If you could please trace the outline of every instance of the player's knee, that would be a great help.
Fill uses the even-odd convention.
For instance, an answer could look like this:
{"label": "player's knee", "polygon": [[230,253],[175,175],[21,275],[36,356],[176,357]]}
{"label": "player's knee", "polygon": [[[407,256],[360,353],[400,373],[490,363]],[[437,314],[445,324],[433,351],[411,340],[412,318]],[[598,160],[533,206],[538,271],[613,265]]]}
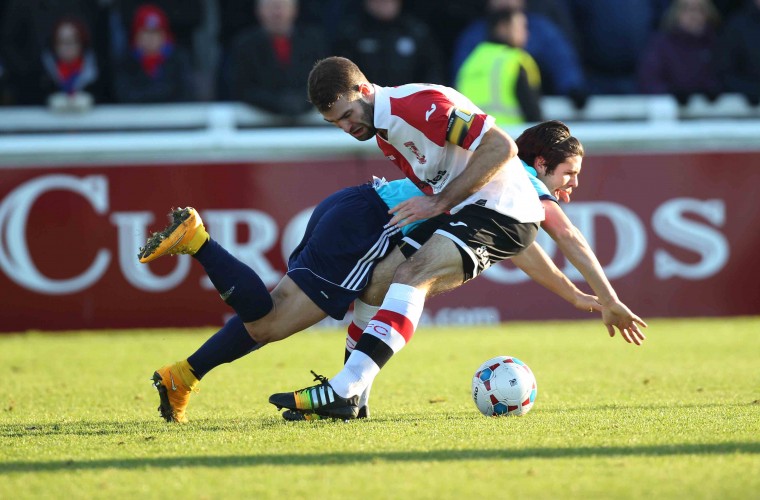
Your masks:
{"label": "player's knee", "polygon": [[401,283],[417,287],[423,284],[435,281],[438,273],[437,269],[421,259],[413,257],[398,267],[394,275],[393,283]]}
{"label": "player's knee", "polygon": [[254,341],[258,343],[262,343],[263,339],[262,332],[258,329],[256,329],[253,323],[245,323],[244,325],[248,334]]}
{"label": "player's knee", "polygon": [[455,287],[463,283],[464,277],[461,259],[456,258],[450,262],[443,259],[432,263],[421,260],[411,259],[398,268],[394,276],[393,282],[406,284],[418,288],[424,288],[434,293],[438,293]]}
{"label": "player's knee", "polygon": [[270,328],[267,328],[266,324],[259,321],[245,323],[244,325],[250,337],[256,342],[261,345],[279,340],[281,339],[276,338],[275,331]]}
{"label": "player's knee", "polygon": [[396,270],[393,276],[393,282],[397,283],[401,283],[413,285],[413,282],[416,275],[416,266],[414,264],[413,260],[408,260],[400,265]]}

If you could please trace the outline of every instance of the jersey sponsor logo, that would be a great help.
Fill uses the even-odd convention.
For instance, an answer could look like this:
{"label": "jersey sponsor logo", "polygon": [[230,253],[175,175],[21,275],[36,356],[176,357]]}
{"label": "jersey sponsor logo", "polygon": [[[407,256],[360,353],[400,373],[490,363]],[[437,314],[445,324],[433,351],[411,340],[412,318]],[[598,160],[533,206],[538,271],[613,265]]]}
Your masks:
{"label": "jersey sponsor logo", "polygon": [[435,103],[433,103],[430,109],[426,111],[425,115],[425,119],[427,122],[434,111],[435,111],[437,107]]}
{"label": "jersey sponsor logo", "polygon": [[445,179],[448,178],[448,174],[447,170],[439,170],[436,176],[432,179],[426,179],[426,182],[431,185],[435,185],[443,181],[445,182]]}
{"label": "jersey sponsor logo", "polygon": [[459,146],[463,146],[466,137],[472,125],[474,114],[468,111],[458,108],[454,108],[449,118],[447,128],[446,140],[451,143]]}
{"label": "jersey sponsor logo", "polygon": [[425,155],[420,152],[418,148],[413,141],[408,141],[403,144],[414,154],[420,164],[425,164],[427,161]]}
{"label": "jersey sponsor logo", "polygon": [[490,266],[490,258],[488,250],[486,246],[482,246],[475,251],[475,252],[478,259],[480,263],[482,270],[487,270]]}

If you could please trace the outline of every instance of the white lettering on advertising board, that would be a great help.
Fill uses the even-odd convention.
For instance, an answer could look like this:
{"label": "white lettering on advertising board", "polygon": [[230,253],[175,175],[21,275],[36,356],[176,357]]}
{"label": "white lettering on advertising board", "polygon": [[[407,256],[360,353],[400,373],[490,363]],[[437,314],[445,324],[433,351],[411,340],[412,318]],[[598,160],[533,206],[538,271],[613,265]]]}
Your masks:
{"label": "white lettering on advertising board", "polygon": [[[602,218],[613,228],[614,252],[610,262],[602,262],[609,279],[619,278],[634,271],[641,263],[650,247],[653,257],[655,278],[664,280],[676,277],[691,280],[705,279],[718,273],[727,263],[730,252],[729,242],[720,231],[726,220],[725,201],[718,199],[673,198],[658,205],[651,218],[651,228],[659,240],[648,242],[645,222],[629,208],[612,202],[577,202],[566,206],[566,212],[594,248],[597,238],[596,230]],[[42,294],[59,295],[76,293],[95,285],[111,265],[112,252],[105,248],[97,249],[92,262],[78,274],[64,279],[45,276],[35,264],[26,240],[29,214],[37,199],[48,191],[64,191],[85,199],[97,215],[107,215],[109,210],[109,187],[107,177],[99,174],[83,177],[55,174],[37,177],[19,185],[0,202],[0,270],[19,286]],[[282,276],[265,255],[277,245],[280,232],[275,219],[263,211],[250,209],[224,210],[205,209],[200,212],[214,238],[233,254],[252,267],[268,286],[274,286]],[[169,274],[155,275],[149,266],[139,264],[136,255],[154,221],[153,213],[142,211],[111,212],[109,220],[117,229],[116,249],[118,266],[127,283],[139,290],[156,293],[174,289],[184,282],[190,271],[190,258],[180,255]],[[286,224],[282,234],[280,250],[284,260],[301,239],[312,208],[301,211]],[[495,265],[484,274],[485,278],[501,284],[519,283],[528,279],[521,271]],[[547,234],[540,231],[538,241],[551,257],[558,257],[557,247]],[[668,245],[695,255],[686,263],[668,250]],[[573,281],[583,280],[577,271],[568,263],[563,270]],[[248,241],[237,240],[240,226],[247,228]],[[201,286],[213,288],[205,277]]]}

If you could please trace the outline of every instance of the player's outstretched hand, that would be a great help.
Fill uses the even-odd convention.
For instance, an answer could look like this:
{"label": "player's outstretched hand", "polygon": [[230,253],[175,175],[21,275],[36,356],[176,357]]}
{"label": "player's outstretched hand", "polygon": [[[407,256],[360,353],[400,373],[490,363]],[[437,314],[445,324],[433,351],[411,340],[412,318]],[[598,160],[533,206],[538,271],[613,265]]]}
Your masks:
{"label": "player's outstretched hand", "polygon": [[587,294],[582,292],[578,291],[574,300],[573,304],[575,308],[581,311],[592,313],[595,311],[602,311],[603,307],[598,301],[596,296]]}
{"label": "player's outstretched hand", "polygon": [[646,328],[647,324],[642,319],[637,316],[626,306],[622,302],[616,301],[602,308],[602,319],[611,338],[615,336],[615,327],[619,330],[621,335],[626,342],[640,345],[646,338],[640,327]]}

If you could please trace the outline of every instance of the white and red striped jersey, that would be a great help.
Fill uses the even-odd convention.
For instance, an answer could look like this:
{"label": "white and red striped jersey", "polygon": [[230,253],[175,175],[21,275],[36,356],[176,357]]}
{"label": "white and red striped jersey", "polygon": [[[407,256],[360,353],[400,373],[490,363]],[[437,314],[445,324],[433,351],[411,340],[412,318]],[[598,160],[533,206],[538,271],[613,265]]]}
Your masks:
{"label": "white and red striped jersey", "polygon": [[[438,193],[454,178],[462,172],[487,131],[494,126],[494,119],[475,106],[468,98],[451,88],[438,85],[409,84],[396,87],[382,87],[375,85],[374,127],[387,131],[387,140],[377,135],[377,143],[387,158],[393,162],[424,192],[429,195]],[[544,218],[544,210],[519,159],[515,157],[481,189],[451,210],[453,214],[466,205],[477,204],[507,215],[521,222],[541,222]]]}

